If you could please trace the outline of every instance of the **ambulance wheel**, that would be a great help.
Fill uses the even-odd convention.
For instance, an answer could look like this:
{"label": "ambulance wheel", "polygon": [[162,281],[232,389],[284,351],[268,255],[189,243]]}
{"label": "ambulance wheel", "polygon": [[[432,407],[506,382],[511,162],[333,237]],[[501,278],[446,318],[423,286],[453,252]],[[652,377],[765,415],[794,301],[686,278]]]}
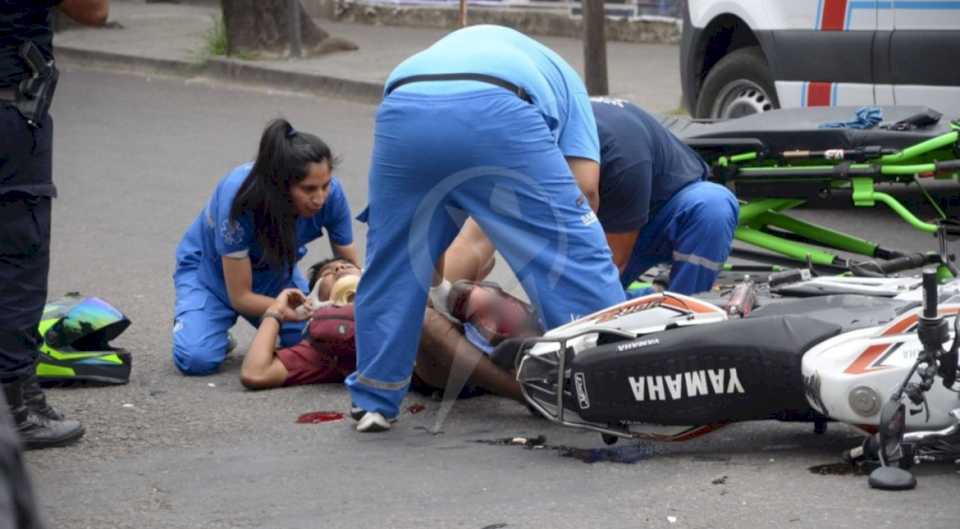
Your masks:
{"label": "ambulance wheel", "polygon": [[601,437],[604,443],[609,446],[615,445],[619,439],[617,436],[608,434],[601,434]]}
{"label": "ambulance wheel", "polygon": [[780,107],[770,68],[760,48],[755,46],[734,50],[717,62],[705,77],[695,108],[695,118],[730,119],[768,111]]}

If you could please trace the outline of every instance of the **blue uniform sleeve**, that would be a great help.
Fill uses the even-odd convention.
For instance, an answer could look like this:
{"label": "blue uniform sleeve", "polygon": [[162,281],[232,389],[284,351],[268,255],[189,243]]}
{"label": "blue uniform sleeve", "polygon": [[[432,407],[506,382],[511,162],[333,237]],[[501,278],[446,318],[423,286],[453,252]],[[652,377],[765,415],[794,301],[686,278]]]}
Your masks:
{"label": "blue uniform sleeve", "polygon": [[601,178],[601,197],[598,217],[605,232],[616,233],[630,232],[641,229],[648,221],[650,210],[651,187],[653,178],[652,171],[652,161],[643,160],[629,165],[613,169],[609,174],[605,171]]}
{"label": "blue uniform sleeve", "polygon": [[345,194],[339,180],[334,179],[331,185],[331,191],[321,213],[315,217],[315,226],[320,234],[320,228],[326,228],[332,242],[340,246],[350,245],[353,241],[352,218],[350,207]]}
{"label": "blue uniform sleeve", "polygon": [[218,257],[228,256],[237,257],[247,257],[255,244],[255,234],[252,217],[249,213],[243,214],[235,221],[230,220],[230,211],[238,191],[249,174],[252,164],[248,163],[239,166],[230,171],[218,184],[205,209],[205,219],[213,234],[213,245]]}
{"label": "blue uniform sleeve", "polygon": [[569,98],[567,119],[558,138],[558,146],[565,157],[578,157],[600,162],[600,148],[595,118],[586,91],[581,91],[571,86],[572,91]]}
{"label": "blue uniform sleeve", "polygon": [[241,258],[248,256],[255,236],[250,215],[244,215],[235,221],[229,220],[229,208],[222,208],[226,211],[220,211],[215,221],[214,238],[215,248],[220,257],[229,256]]}

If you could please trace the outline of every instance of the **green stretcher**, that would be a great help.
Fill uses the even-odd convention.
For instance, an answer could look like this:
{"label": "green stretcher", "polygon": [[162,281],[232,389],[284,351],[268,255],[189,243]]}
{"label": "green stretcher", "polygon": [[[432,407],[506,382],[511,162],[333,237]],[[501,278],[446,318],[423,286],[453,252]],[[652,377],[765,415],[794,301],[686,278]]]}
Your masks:
{"label": "green stretcher", "polygon": [[[880,107],[885,120],[872,129],[820,128],[823,123],[847,121],[856,113],[857,107],[837,107],[782,109],[725,121],[704,121],[675,117],[662,117],[660,122],[696,151],[712,166],[712,179],[732,188],[742,203],[736,239],[753,249],[735,249],[733,256],[788,266],[804,264],[808,267],[858,275],[884,275],[932,264],[937,265],[942,279],[958,274],[946,251],[947,237],[960,233],[960,224],[946,215],[923,187],[923,182],[933,180],[957,182],[960,177],[960,121],[951,121],[929,108],[916,106]],[[940,251],[921,254],[898,251],[856,236],[798,219],[789,211],[816,197],[821,198],[842,193],[849,194],[855,207],[886,206],[916,230],[938,236]],[[878,184],[918,185],[939,216],[936,220],[922,220],[893,196],[877,189]],[[840,251],[867,259],[841,257]]]}

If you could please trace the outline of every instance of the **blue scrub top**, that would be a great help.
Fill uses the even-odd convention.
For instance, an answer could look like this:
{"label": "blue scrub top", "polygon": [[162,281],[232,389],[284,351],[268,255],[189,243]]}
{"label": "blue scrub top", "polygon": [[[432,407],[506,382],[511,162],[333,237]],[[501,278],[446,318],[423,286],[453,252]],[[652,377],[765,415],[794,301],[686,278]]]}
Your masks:
{"label": "blue scrub top", "polygon": [[[399,79],[416,75],[458,73],[472,73],[490,75],[512,83],[523,88],[544,118],[564,156],[585,158],[599,162],[599,146],[596,127],[585,85],[577,73],[559,55],[536,41],[513,29],[491,25],[477,25],[452,32],[426,49],[408,58],[395,68],[388,78],[386,86]],[[438,81],[410,83],[399,87],[397,91],[426,94],[446,94],[489,88],[493,85],[475,81]]]}
{"label": "blue scrub top", "polygon": [[[246,213],[235,222],[230,221],[230,210],[238,191],[252,168],[253,163],[247,163],[234,169],[220,180],[205,208],[184,235],[177,249],[177,271],[197,268],[200,282],[224,300],[228,301],[221,260],[226,255],[249,256],[252,265],[253,277],[252,290],[257,293],[272,296],[291,284],[293,270],[279,270],[262,261],[263,249],[257,241],[251,215]],[[353,242],[350,208],[340,182],[333,177],[328,196],[320,212],[311,218],[298,217],[296,222],[297,262],[307,253],[306,244],[322,236],[325,227],[332,242],[338,245],[347,245]]]}
{"label": "blue scrub top", "polygon": [[709,167],[696,153],[676,137],[655,118],[632,103],[615,98],[595,98],[591,102],[597,124],[601,147],[600,206],[597,215],[605,231],[613,233],[640,230],[673,195],[689,183],[706,179],[709,174]]}

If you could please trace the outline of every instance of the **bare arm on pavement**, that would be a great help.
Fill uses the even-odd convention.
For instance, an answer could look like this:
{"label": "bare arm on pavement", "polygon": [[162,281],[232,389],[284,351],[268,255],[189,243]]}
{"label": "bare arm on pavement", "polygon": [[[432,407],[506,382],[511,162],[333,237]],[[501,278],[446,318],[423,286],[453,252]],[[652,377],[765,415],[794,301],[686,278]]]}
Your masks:
{"label": "bare arm on pavement", "polygon": [[[273,317],[262,317],[257,333],[244,358],[241,369],[241,383],[249,389],[264,389],[281,386],[288,376],[288,370],[276,355],[276,344],[282,324]],[[295,311],[296,307],[303,303],[305,297],[298,289],[284,289],[266,311],[283,316]],[[284,316],[284,321],[288,321]]]}

